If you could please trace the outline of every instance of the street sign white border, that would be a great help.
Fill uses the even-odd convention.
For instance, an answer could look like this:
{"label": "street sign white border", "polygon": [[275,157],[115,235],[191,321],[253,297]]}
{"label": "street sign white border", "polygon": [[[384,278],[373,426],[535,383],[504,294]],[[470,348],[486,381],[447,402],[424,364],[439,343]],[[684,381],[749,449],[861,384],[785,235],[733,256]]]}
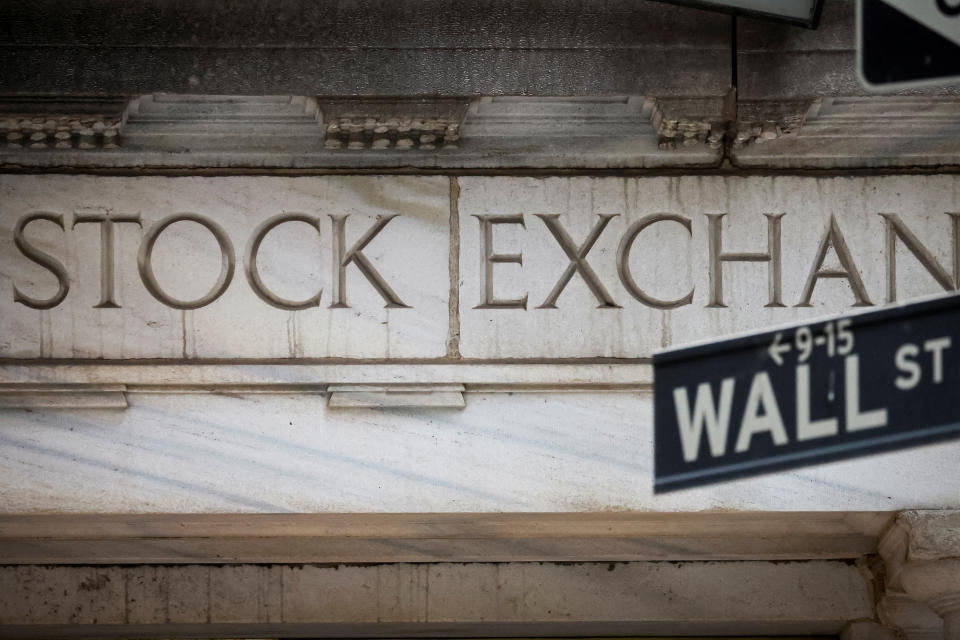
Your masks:
{"label": "street sign white border", "polygon": [[936,79],[931,79],[889,83],[879,85],[871,83],[863,74],[862,67],[863,59],[862,22],[863,0],[856,0],[856,74],[862,87],[874,93],[886,93],[919,88],[942,87],[955,87],[960,88],[960,76]]}

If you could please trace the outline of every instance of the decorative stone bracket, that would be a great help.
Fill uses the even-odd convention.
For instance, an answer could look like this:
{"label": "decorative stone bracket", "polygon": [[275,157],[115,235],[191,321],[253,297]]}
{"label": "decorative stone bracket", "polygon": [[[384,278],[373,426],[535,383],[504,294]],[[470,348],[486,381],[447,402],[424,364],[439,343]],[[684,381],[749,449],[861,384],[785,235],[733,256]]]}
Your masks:
{"label": "decorative stone bracket", "polygon": [[821,103],[820,100],[808,99],[775,101],[745,100],[738,103],[737,120],[733,137],[733,146],[740,147],[751,144],[759,144],[793,134],[800,130],[808,117],[814,116]]}
{"label": "decorative stone bracket", "polygon": [[325,131],[325,147],[329,149],[417,149],[428,150],[453,147],[460,137],[460,129],[469,103],[468,99],[358,99],[322,99],[317,100]]}
{"label": "decorative stone bracket", "polygon": [[16,98],[8,97],[0,100],[0,140],[7,149],[109,149],[118,147],[120,129],[126,119],[127,98],[104,99],[88,99],[78,98],[56,99],[37,97]]}
{"label": "decorative stone bracket", "polygon": [[815,117],[823,101],[819,99],[805,98],[793,100],[741,100],[736,103],[736,121],[730,122],[723,112],[725,99],[719,97],[709,98],[658,98],[654,103],[652,120],[660,136],[660,149],[675,149],[679,145],[687,146],[704,144],[714,149],[720,149],[724,143],[724,138],[729,132],[732,145],[737,148],[752,144],[759,144],[797,133],[809,117]]}
{"label": "decorative stone bracket", "polygon": [[[960,511],[953,510],[938,511],[906,511],[900,514],[892,527],[880,540],[879,551],[886,564],[888,599],[894,594],[904,594],[926,605],[943,619],[943,640],[960,640]],[[937,636],[915,634],[910,637],[933,637]]]}
{"label": "decorative stone bracket", "polygon": [[0,409],[126,409],[128,405],[126,397],[126,386],[121,384],[0,384]]}
{"label": "decorative stone bracket", "polygon": [[723,115],[723,97],[690,98],[659,98],[652,102],[651,120],[659,135],[659,149],[664,150],[671,150],[681,146],[692,146],[704,143],[712,149],[721,149],[726,131]]}
{"label": "decorative stone bracket", "polygon": [[329,396],[328,406],[332,408],[396,408],[400,407],[423,408],[465,408],[464,385],[448,384],[440,385],[333,385],[328,388]]}

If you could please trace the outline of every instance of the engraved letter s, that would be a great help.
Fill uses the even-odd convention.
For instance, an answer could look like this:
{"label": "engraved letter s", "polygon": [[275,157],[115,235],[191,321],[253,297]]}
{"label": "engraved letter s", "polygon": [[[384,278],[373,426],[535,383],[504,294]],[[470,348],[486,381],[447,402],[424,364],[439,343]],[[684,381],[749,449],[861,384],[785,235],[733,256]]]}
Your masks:
{"label": "engraved letter s", "polygon": [[63,215],[47,212],[35,212],[22,217],[17,223],[14,230],[14,240],[17,247],[24,256],[52,272],[58,278],[58,290],[53,296],[45,300],[32,298],[23,293],[14,285],[14,301],[35,309],[50,309],[60,304],[66,296],[69,290],[69,278],[65,268],[59,261],[29,243],[24,236],[24,229],[31,222],[35,220],[46,220],[57,224],[60,228],[64,229]]}

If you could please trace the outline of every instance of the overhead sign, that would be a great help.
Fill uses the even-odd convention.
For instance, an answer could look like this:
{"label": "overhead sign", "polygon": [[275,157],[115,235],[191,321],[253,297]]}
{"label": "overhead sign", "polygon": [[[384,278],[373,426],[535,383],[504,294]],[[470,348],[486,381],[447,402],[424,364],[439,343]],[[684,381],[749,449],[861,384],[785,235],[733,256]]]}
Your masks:
{"label": "overhead sign", "polygon": [[862,81],[869,87],[883,90],[912,86],[960,82],[960,0],[858,0],[858,68]]}
{"label": "overhead sign", "polygon": [[655,493],[953,438],[960,437],[960,295],[827,320],[708,344],[664,351],[654,355]]}
{"label": "overhead sign", "polygon": [[817,28],[824,0],[658,0],[708,10],[713,10],[754,19],[766,19],[786,22],[811,28]]}

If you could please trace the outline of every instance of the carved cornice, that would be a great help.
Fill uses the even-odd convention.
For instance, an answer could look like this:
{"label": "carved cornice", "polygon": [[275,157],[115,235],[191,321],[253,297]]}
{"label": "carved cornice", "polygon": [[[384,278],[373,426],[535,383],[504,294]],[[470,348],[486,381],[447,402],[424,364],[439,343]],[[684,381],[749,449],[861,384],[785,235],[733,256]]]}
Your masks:
{"label": "carved cornice", "polygon": [[641,97],[563,97],[551,98],[506,96],[502,97],[483,97],[472,101],[465,120],[464,131],[465,141],[475,141],[501,139],[500,144],[529,144],[538,139],[554,142],[628,136],[650,136],[653,132],[650,125],[654,100]]}
{"label": "carved cornice", "polygon": [[109,154],[78,154],[78,148],[87,148],[86,138],[78,138],[78,147],[52,149],[40,155],[22,147],[0,147],[0,164],[22,167],[187,168],[218,167],[380,169],[411,167],[427,169],[566,168],[671,168],[716,166],[720,161],[723,130],[715,124],[722,98],[646,98],[637,96],[429,98],[373,98],[270,96],[219,96],[154,94],[132,99],[125,112],[118,108],[118,122],[123,122],[123,146]]}
{"label": "carved cornice", "polygon": [[460,138],[460,130],[469,102],[464,99],[319,99],[318,103],[325,131],[325,147],[329,149],[359,150],[364,149],[394,149],[398,150],[415,149],[431,150],[454,146]]}
{"label": "carved cornice", "polygon": [[120,132],[125,120],[126,99],[85,99],[24,98],[9,97],[0,99],[0,148],[41,150],[46,149],[112,149],[118,146],[120,139]]}
{"label": "carved cornice", "polygon": [[682,146],[706,145],[713,149],[721,149],[726,129],[723,119],[723,99],[719,97],[685,97],[681,98],[661,98],[654,101],[651,116],[651,120],[659,135],[659,149],[670,150]]}
{"label": "carved cornice", "polygon": [[[69,166],[111,168],[137,167],[380,168],[406,167],[454,169],[539,168],[672,168],[717,166],[725,153],[734,165],[746,168],[805,168],[938,167],[960,165],[960,98],[887,96],[774,100],[739,100],[735,114],[722,96],[648,97],[643,96],[427,98],[317,98],[290,96],[208,96],[156,94],[128,100],[33,97],[0,98],[0,163],[25,167]],[[113,149],[109,154],[76,153],[94,149]]]}
{"label": "carved cornice", "polygon": [[801,128],[811,110],[820,104],[819,100],[805,99],[797,100],[778,100],[774,101],[750,100],[741,100],[738,104],[738,114],[733,141],[735,148],[751,144],[760,144],[797,133]]}
{"label": "carved cornice", "polygon": [[459,138],[460,123],[447,120],[420,120],[397,117],[382,119],[368,117],[344,118],[326,124],[325,146],[330,149],[404,149],[420,148],[426,150],[432,150],[454,144]]}
{"label": "carved cornice", "polygon": [[740,102],[740,122],[736,145],[730,150],[734,163],[741,167],[793,168],[943,167],[960,165],[960,99],[945,97],[907,97],[875,96],[871,97],[828,97],[805,101],[766,101]]}
{"label": "carved cornice", "polygon": [[208,150],[222,154],[253,151],[298,153],[323,146],[322,114],[315,99],[299,96],[209,96],[156,94],[142,96],[130,102],[124,136],[126,149],[140,153],[161,152],[191,153]]}
{"label": "carved cornice", "polygon": [[[220,133],[240,135],[255,133],[260,126],[320,124],[323,128],[325,149],[434,149],[456,146],[470,102],[466,99],[374,98],[237,97],[150,95],[131,100],[93,101],[64,101],[36,98],[8,99],[0,103],[0,131],[7,147],[39,149],[78,149],[115,148],[119,145],[121,128],[130,118],[135,136],[157,144],[159,134],[174,139],[178,133],[204,134],[203,126],[219,125]],[[490,135],[488,127],[532,126],[536,134],[548,120],[553,129],[575,137],[613,133],[637,115],[648,118],[657,132],[660,151],[701,144],[720,149],[725,132],[721,97],[672,97],[643,100],[623,98],[482,98],[469,111],[477,135]],[[767,103],[755,101],[741,103],[742,118],[738,122],[735,145],[764,141],[792,133],[802,125],[809,101]],[[187,125],[195,125],[195,130],[187,131]]]}

